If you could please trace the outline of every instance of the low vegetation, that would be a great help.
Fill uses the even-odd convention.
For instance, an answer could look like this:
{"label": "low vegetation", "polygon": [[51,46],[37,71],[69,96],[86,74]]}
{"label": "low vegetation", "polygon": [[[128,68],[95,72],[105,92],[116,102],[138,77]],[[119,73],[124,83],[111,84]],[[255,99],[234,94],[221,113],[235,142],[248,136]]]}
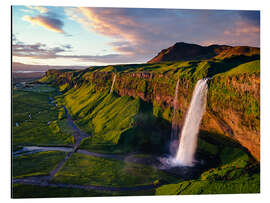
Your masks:
{"label": "low vegetation", "polygon": [[72,156],[65,165],[63,169],[59,172],[53,180],[55,182],[73,184],[91,185],[100,186],[128,187],[134,186],[145,185],[151,185],[156,180],[165,180],[169,181],[174,179],[173,177],[161,171],[156,169],[151,166],[129,163],[119,160],[112,159],[108,158],[102,158],[76,153],[72,155]]}
{"label": "low vegetation", "polygon": [[71,133],[67,131],[66,124],[66,120],[58,120],[58,109],[52,102],[52,97],[56,95],[56,89],[53,87],[45,85],[33,85],[33,87],[18,89],[13,91],[13,109],[13,133],[12,138],[13,150],[16,150],[19,146],[34,145],[69,145],[73,143]]}
{"label": "low vegetation", "polygon": [[13,157],[12,164],[13,165],[13,169],[12,174],[13,178],[21,178],[29,176],[44,176],[49,175],[50,171],[54,169],[59,163],[59,162],[63,160],[66,155],[66,153],[62,152],[41,152],[37,153],[29,154],[19,156],[17,157]]}

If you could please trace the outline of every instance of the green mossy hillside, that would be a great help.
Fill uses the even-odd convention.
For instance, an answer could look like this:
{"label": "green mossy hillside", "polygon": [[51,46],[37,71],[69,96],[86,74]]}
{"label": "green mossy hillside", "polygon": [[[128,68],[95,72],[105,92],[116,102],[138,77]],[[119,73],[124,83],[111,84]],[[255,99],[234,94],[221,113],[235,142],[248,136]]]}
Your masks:
{"label": "green mossy hillside", "polygon": [[[203,130],[211,130],[215,133],[223,133],[227,135],[227,132],[221,132],[220,125],[226,124],[233,129],[230,135],[250,150],[253,155],[259,159],[259,129],[260,111],[259,88],[260,82],[259,78],[260,70],[260,63],[259,56],[236,56],[222,60],[218,59],[200,60],[146,64],[113,65],[109,66],[92,67],[79,71],[66,70],[62,71],[54,70],[48,71],[43,81],[47,78],[55,78],[54,84],[57,84],[62,93],[57,100],[59,105],[64,104],[70,112],[77,125],[86,132],[94,136],[85,141],[84,146],[91,143],[101,144],[116,144],[122,135],[128,134],[135,125],[134,119],[135,115],[142,111],[141,106],[142,101],[151,105],[151,109],[146,114],[151,114],[160,121],[169,124],[173,116],[173,102],[176,83],[179,79],[179,109],[177,113],[179,121],[183,123],[184,117],[189,105],[196,82],[201,78],[210,77],[208,96],[207,111],[211,117],[204,116],[202,123]],[[252,138],[249,140],[254,140],[256,147],[251,148],[251,143],[245,143],[245,134]],[[114,86],[114,94],[109,94],[113,78],[116,74],[116,80]],[[132,129],[139,134],[142,134],[139,129]],[[213,122],[219,122],[218,124],[213,126]],[[152,119],[153,123],[157,122]]]}
{"label": "green mossy hillside", "polygon": [[247,62],[233,68],[226,72],[215,75],[209,84],[208,101],[208,110],[228,124],[231,128],[233,132],[233,139],[239,140],[244,147],[248,148],[254,157],[259,160],[260,158],[260,60],[254,60],[256,61]]}
{"label": "green mossy hillside", "polygon": [[[121,151],[144,150],[142,149],[148,150],[156,146],[160,146],[162,142],[166,139],[163,128],[168,129],[168,122],[154,116],[152,105],[146,103],[139,98],[133,98],[129,96],[120,96],[115,93],[109,93],[108,90],[103,92],[95,90],[95,86],[93,84],[85,83],[78,88],[74,88],[69,90],[63,94],[56,97],[57,103],[60,109],[62,109],[61,105],[65,105],[78,127],[90,135],[91,137],[84,139],[80,147],[84,149],[95,149],[97,150],[105,147],[116,150],[122,148]],[[58,117],[61,117],[62,113],[60,110]]]}
{"label": "green mossy hillside", "polygon": [[[140,97],[142,100],[153,103],[154,106],[160,107],[162,111],[160,115],[166,120],[171,121],[172,117],[172,109],[166,109],[172,106],[172,99],[174,96],[176,83],[179,78],[180,84],[179,91],[184,98],[184,101],[180,103],[182,112],[186,111],[194,88],[197,81],[202,78],[209,77],[213,78],[210,83],[209,94],[219,98],[223,98],[222,90],[227,97],[232,94],[240,94],[239,97],[245,96],[245,100],[252,100],[253,93],[259,90],[250,88],[246,90],[242,88],[236,91],[230,87],[230,83],[234,83],[238,79],[242,84],[246,81],[249,85],[255,76],[259,75],[260,69],[260,62],[257,58],[240,56],[231,59],[223,60],[216,59],[178,62],[169,62],[150,64],[140,64],[118,65],[99,67],[93,67],[80,71],[75,71],[69,70],[69,72],[55,71],[48,72],[41,80],[45,82],[53,82],[48,78],[54,78],[54,83],[59,84],[59,90],[65,92],[71,89],[72,96],[66,96],[70,101],[82,96],[87,99],[86,95],[95,94],[97,98],[101,98],[101,94],[106,94],[109,90],[112,83],[112,78],[116,73],[116,79],[114,91],[120,95],[128,95],[134,97]],[[239,108],[244,108],[252,114],[258,112],[258,101],[250,106],[246,101],[242,102],[243,107],[238,107],[237,112]],[[233,99],[230,102],[227,100],[222,103],[230,104],[234,110],[234,105],[238,105],[240,102]],[[215,98],[213,102],[208,102],[209,107],[215,106],[219,99]],[[84,100],[81,105],[87,105]],[[84,86],[84,91],[79,87]],[[164,111],[170,111],[168,112],[163,115]],[[182,120],[183,112],[180,117]],[[244,77],[242,81],[241,75]],[[66,81],[62,79],[66,77]],[[258,96],[254,99],[258,100]],[[75,113],[78,110],[74,109]]]}

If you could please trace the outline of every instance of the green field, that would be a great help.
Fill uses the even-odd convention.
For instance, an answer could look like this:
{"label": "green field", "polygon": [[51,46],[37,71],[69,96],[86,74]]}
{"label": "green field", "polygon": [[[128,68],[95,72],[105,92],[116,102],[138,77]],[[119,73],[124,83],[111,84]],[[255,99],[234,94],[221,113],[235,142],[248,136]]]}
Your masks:
{"label": "green field", "polygon": [[66,124],[65,120],[58,120],[58,112],[59,110],[54,104],[50,103],[52,97],[56,95],[56,88],[50,86],[44,85],[38,85],[30,89],[25,88],[14,90],[13,91],[12,99],[13,101],[12,109],[13,113],[13,134],[12,138],[13,150],[15,150],[21,146],[30,145],[69,145],[73,143],[73,139],[70,133],[66,129]]}
{"label": "green field", "polygon": [[44,187],[32,185],[18,184],[14,184],[13,187],[13,197],[16,198],[43,198],[70,197],[88,197],[107,196],[111,196],[111,194],[110,193],[94,191],[90,191],[79,189],[69,188],[49,187]]}
{"label": "green field", "polygon": [[65,165],[63,169],[56,176],[53,181],[61,183],[62,182],[72,184],[92,185],[99,186],[105,186],[126,187],[144,185],[150,185],[159,180],[165,180],[169,181],[175,178],[165,173],[150,166],[138,164],[124,162],[119,160],[100,158],[77,153],[72,156]]}
{"label": "green field", "polygon": [[30,176],[34,176],[49,175],[49,172],[55,168],[59,163],[59,162],[63,160],[66,155],[66,153],[62,152],[38,152],[40,153],[29,154],[16,157],[13,158],[13,175],[12,173],[13,178],[20,178]]}
{"label": "green field", "polygon": [[124,196],[140,196],[151,195],[155,195],[155,190],[153,189],[149,189],[141,191],[132,191],[112,192],[100,191],[90,190],[86,190],[74,188],[69,188],[51,187],[37,186],[21,184],[14,184],[13,187],[13,198],[47,198],[68,197],[93,197]]}

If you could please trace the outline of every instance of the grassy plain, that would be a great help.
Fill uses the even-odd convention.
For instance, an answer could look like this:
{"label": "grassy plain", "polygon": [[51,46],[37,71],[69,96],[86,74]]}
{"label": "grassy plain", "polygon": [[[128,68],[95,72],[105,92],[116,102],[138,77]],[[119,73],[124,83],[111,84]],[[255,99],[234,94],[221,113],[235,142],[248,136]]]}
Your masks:
{"label": "grassy plain", "polygon": [[142,185],[151,185],[156,181],[161,180],[172,181],[174,177],[154,168],[150,165],[144,165],[132,163],[125,162],[121,160],[117,160],[113,159],[95,157],[76,153],[70,158],[63,169],[56,176],[52,181],[58,182],[62,182],[72,184],[92,185],[101,186],[129,187],[131,187]]}
{"label": "grassy plain", "polygon": [[30,88],[22,88],[13,90],[12,101],[13,118],[12,122],[13,128],[12,142],[13,146],[13,150],[26,145],[68,145],[72,144],[73,140],[71,134],[66,129],[66,124],[65,120],[58,120],[58,107],[52,103],[52,97],[56,95],[56,88],[51,86],[43,85],[34,85]]}

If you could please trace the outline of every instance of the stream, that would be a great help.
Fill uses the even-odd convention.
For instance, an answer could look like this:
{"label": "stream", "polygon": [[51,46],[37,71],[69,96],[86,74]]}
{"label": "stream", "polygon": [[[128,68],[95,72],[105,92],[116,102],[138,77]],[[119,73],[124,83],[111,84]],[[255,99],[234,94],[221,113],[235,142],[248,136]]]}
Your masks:
{"label": "stream", "polygon": [[[40,152],[53,151],[69,152],[73,152],[74,150],[74,148],[70,147],[52,147],[34,146],[25,146],[24,148],[13,153],[13,157],[24,156],[22,155],[36,153]],[[125,160],[123,159],[127,156],[124,155],[108,154],[107,154],[92,152],[85,150],[81,149],[77,149],[76,152],[78,153],[87,155],[92,156],[104,158],[110,158],[120,160]]]}

